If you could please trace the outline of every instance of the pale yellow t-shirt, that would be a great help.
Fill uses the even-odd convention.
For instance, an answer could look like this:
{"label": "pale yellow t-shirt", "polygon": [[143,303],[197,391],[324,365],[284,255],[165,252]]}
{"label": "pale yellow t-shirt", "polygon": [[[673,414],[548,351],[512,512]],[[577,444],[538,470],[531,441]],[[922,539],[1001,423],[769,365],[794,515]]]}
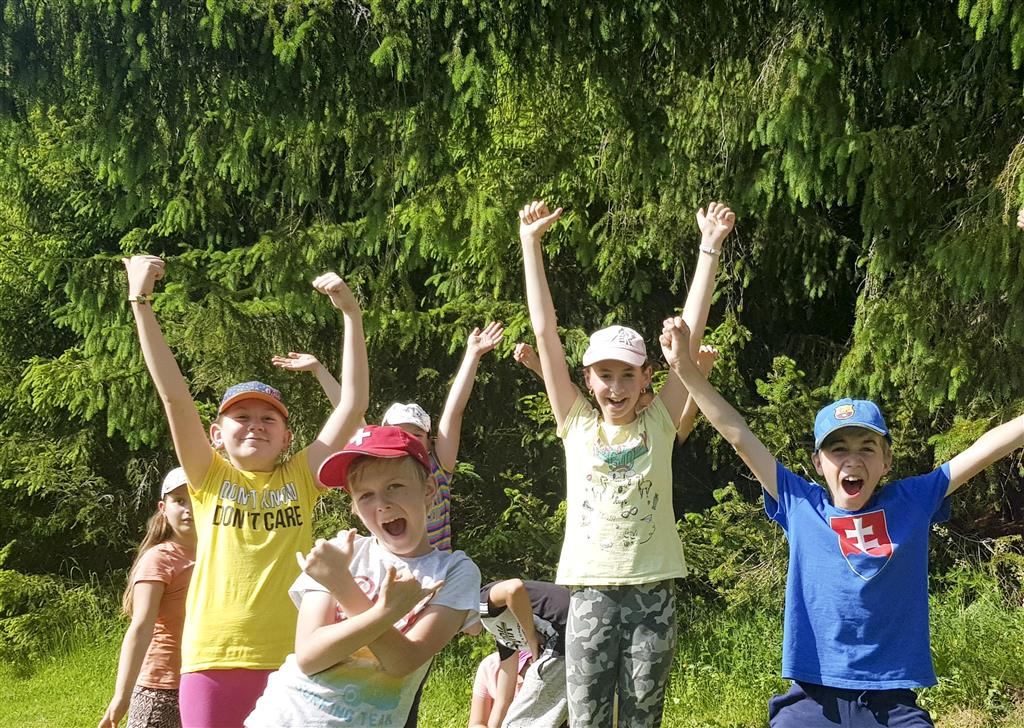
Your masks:
{"label": "pale yellow t-shirt", "polygon": [[630,424],[618,426],[602,423],[599,412],[581,394],[575,401],[558,435],[563,441],[566,453],[567,491],[566,530],[556,578],[557,583],[568,586],[641,584],[685,576],[686,570],[681,543],[676,530],[672,504],[671,456],[676,426],[659,397]]}
{"label": "pale yellow t-shirt", "polygon": [[271,472],[248,472],[237,469],[217,453],[200,488],[190,488],[194,523],[198,538],[195,565],[187,597],[182,650],[182,673],[213,669],[277,669],[293,649],[297,614],[287,591],[299,573],[294,552],[307,552],[312,544],[311,514],[319,492],[309,467],[305,450]]}

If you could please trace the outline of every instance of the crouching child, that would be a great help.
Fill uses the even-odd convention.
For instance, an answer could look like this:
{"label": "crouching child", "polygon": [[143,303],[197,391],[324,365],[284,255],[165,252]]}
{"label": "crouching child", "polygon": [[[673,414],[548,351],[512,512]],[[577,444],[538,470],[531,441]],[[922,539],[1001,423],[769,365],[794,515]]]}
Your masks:
{"label": "crouching child", "polygon": [[299,609],[294,652],[269,679],[267,688],[244,725],[250,728],[286,726],[399,726],[405,723],[418,686],[432,659],[457,633],[477,620],[480,571],[463,552],[446,553],[429,546],[425,516],[435,494],[428,453],[417,439],[397,427],[366,426],[360,429],[342,451],[329,457],[318,471],[322,484],[346,489],[352,497],[352,509],[372,535],[362,538],[352,529],[329,540],[319,539],[308,555],[296,554],[303,571],[288,592]]}

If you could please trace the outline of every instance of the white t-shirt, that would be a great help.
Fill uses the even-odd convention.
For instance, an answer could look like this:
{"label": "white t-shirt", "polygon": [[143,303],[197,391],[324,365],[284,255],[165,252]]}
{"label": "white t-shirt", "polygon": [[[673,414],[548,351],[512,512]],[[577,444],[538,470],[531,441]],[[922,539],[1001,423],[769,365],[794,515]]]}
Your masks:
{"label": "white t-shirt", "polygon": [[[299,668],[294,654],[288,656],[284,664],[269,677],[266,690],[245,722],[247,728],[276,728],[284,726],[325,727],[334,726],[403,726],[418,688],[430,664],[429,660],[412,673],[402,678],[388,675],[368,647],[362,647],[342,662],[312,676],[305,675]],[[366,595],[375,602],[388,567],[406,568],[427,588],[444,578],[446,584],[429,602],[423,601],[394,625],[405,633],[428,605],[443,606],[466,613],[463,628],[476,621],[481,572],[462,550],[451,553],[434,550],[422,557],[400,558],[385,550],[373,537],[357,537],[350,571]],[[326,588],[302,573],[288,592],[298,606],[306,592],[328,592]],[[340,622],[345,616],[339,605],[336,617]]]}

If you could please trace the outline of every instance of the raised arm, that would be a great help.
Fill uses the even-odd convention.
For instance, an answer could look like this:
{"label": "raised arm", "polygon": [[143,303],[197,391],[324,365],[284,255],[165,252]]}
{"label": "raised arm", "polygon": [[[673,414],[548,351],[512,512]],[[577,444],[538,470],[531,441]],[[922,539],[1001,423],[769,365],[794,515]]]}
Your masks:
{"label": "raised arm", "polygon": [[325,394],[334,408],[340,404],[341,398],[341,385],[315,355],[308,353],[288,352],[287,356],[274,355],[271,361],[274,366],[290,371],[309,371],[313,373]]}
{"label": "raised arm", "polygon": [[[707,323],[721,251],[725,239],[735,226],[735,215],[725,204],[710,202],[706,211],[701,207],[696,216],[701,236],[697,263],[687,296],[682,317],[691,332],[688,357],[695,360],[698,355],[701,340]],[[658,394],[673,420],[678,422],[682,415],[687,397],[686,390],[671,376]]]}
{"label": "raised arm", "polygon": [[531,345],[523,342],[517,343],[513,352],[513,358],[537,376],[543,383],[543,372],[538,355]]}
{"label": "raised arm", "polygon": [[579,392],[572,381],[565,358],[564,349],[557,330],[557,319],[546,276],[541,245],[541,239],[548,228],[561,217],[562,208],[558,208],[552,213],[543,201],[533,201],[519,211],[520,223],[519,232],[523,255],[527,301],[538,350],[545,386],[556,422],[557,428],[561,428]]}
{"label": "raised arm", "polygon": [[153,382],[163,405],[178,460],[184,469],[189,482],[198,486],[202,484],[212,461],[213,451],[187,384],[167,343],[154,313],[151,301],[156,280],[164,278],[165,262],[156,256],[140,255],[123,260],[127,270],[129,298],[138,333],[143,356]]}
{"label": "raised arm", "polygon": [[99,724],[99,728],[116,728],[128,710],[132,693],[150,643],[165,586],[164,582],[152,581],[140,581],[133,586],[131,622],[122,641],[114,694]]}
{"label": "raised arm", "polygon": [[[698,407],[691,395],[687,394],[686,403],[677,425],[677,432],[676,437],[679,444],[685,443],[694,428]],[[701,345],[698,351],[696,365],[706,380],[718,357],[718,351],[714,346]]]}
{"label": "raised arm", "polygon": [[468,336],[466,351],[459,369],[453,381],[438,425],[435,443],[435,452],[439,465],[445,470],[451,472],[455,467],[459,449],[463,416],[474,385],[476,373],[481,359],[486,353],[491,351],[502,341],[504,329],[500,322],[491,322],[481,331],[477,326]]}
{"label": "raised arm", "polygon": [[361,311],[357,302],[350,289],[336,273],[330,272],[320,276],[313,281],[314,288],[322,294],[329,296],[334,306],[341,311],[344,321],[344,334],[340,401],[328,418],[316,439],[307,449],[309,467],[314,474],[327,457],[341,448],[363,423],[369,397],[369,381],[367,356]]}
{"label": "raised arm", "polygon": [[948,495],[986,468],[1024,445],[1024,414],[986,432],[972,445],[949,461],[950,481],[947,491]]}
{"label": "raised arm", "polygon": [[715,389],[701,373],[696,364],[687,354],[690,350],[688,339],[689,332],[684,321],[679,316],[665,320],[661,341],[663,351],[671,369],[682,381],[704,415],[716,429],[734,448],[772,498],[778,499],[777,484],[776,459],[750,429],[743,418]]}

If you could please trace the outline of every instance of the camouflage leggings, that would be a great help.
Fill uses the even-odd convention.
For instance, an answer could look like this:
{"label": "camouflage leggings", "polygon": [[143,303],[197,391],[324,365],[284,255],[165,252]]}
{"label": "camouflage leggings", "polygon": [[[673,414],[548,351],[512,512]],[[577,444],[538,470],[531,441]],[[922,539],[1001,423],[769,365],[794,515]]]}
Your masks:
{"label": "camouflage leggings", "polygon": [[670,672],[676,639],[675,583],[670,580],[638,585],[572,588],[566,639],[566,676],[570,723],[575,728],[604,728],[612,726],[613,695],[618,691],[618,726],[632,728],[654,728],[661,725],[664,695]]}

